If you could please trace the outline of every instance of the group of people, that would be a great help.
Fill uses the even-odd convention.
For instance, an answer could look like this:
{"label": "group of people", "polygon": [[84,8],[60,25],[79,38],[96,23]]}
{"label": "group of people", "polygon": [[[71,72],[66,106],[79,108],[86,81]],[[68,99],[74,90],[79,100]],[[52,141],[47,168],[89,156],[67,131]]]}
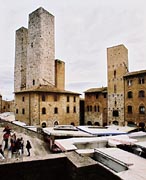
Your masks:
{"label": "group of people", "polygon": [[[16,134],[13,132],[12,132],[11,128],[8,127],[10,126],[6,126],[3,131],[4,133],[3,137],[2,144],[0,144],[0,157],[1,159],[5,159],[4,151],[7,149],[10,153],[11,151],[11,157],[14,154],[16,154],[20,156],[22,156],[24,153],[24,142],[23,137],[19,138],[16,138]],[[27,150],[27,156],[30,156],[30,149],[32,148],[31,144],[29,140],[27,140],[26,146],[25,146]]]}

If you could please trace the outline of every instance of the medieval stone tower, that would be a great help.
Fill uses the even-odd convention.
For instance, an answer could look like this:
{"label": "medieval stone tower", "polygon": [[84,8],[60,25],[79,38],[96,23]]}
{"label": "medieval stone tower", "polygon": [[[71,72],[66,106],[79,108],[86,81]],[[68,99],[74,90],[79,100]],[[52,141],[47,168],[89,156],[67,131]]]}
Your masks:
{"label": "medieval stone tower", "polygon": [[22,27],[16,31],[16,40],[15,61],[14,80],[15,102],[15,118],[20,121],[22,121],[29,125],[35,125],[44,127],[48,125],[65,124],[72,124],[79,125],[79,93],[68,91],[65,90],[65,64],[63,61],[56,59],[55,61],[54,22],[54,16],[41,7],[29,14],[29,19],[28,28],[29,29]]}
{"label": "medieval stone tower", "polygon": [[27,48],[28,36],[28,32],[27,28],[21,27],[23,28],[21,28],[16,31],[16,35],[15,48],[16,49],[15,54],[15,70],[14,77],[15,75],[14,80],[14,88],[15,92],[20,91],[22,89],[26,88],[26,73],[27,57]]}
{"label": "medieval stone tower", "polygon": [[29,16],[29,20],[28,29],[22,27],[16,31],[16,43],[15,66],[15,92],[20,90],[24,88],[28,89],[40,86],[41,85],[45,85],[54,86],[55,84],[55,64],[54,60],[55,56],[54,33],[54,16],[52,15],[47,11],[42,8],[40,8],[30,14]]}
{"label": "medieval stone tower", "polygon": [[121,126],[124,122],[124,81],[123,77],[128,71],[128,52],[127,48],[123,45],[117,45],[119,46],[112,47],[107,49],[107,62],[108,68],[107,66],[108,82],[108,121],[109,123],[114,121],[120,124]]}

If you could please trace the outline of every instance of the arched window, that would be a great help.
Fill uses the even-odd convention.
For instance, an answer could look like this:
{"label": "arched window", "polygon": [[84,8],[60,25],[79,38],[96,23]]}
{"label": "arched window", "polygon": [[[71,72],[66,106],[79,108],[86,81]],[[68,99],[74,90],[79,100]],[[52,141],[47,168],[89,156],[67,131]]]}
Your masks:
{"label": "arched window", "polygon": [[140,106],[139,109],[139,114],[145,114],[145,107],[144,106]]}
{"label": "arched window", "polygon": [[46,114],[46,108],[44,106],[42,109],[42,114]]}
{"label": "arched window", "polygon": [[127,95],[128,98],[132,98],[133,96],[133,94],[130,90]]}
{"label": "arched window", "polygon": [[145,93],[142,89],[140,92],[139,90],[139,97],[145,97]]}

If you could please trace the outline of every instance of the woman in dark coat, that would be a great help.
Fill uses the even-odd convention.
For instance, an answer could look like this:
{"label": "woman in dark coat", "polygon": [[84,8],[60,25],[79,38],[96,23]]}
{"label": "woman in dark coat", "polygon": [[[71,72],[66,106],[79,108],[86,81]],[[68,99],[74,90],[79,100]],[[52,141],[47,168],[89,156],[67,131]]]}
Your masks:
{"label": "woman in dark coat", "polygon": [[30,155],[30,149],[32,148],[30,143],[28,139],[27,142],[26,147],[28,154],[29,157]]}

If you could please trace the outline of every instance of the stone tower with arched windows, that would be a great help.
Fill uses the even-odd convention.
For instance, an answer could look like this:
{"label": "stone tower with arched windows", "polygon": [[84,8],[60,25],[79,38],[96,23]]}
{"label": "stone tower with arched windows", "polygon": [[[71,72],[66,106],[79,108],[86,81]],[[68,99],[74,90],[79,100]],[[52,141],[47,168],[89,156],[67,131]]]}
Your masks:
{"label": "stone tower with arched windows", "polygon": [[121,125],[124,123],[124,81],[123,77],[128,71],[128,52],[127,48],[123,45],[119,45],[117,46],[111,47],[107,49],[107,62],[108,88],[108,123],[116,121]]}

